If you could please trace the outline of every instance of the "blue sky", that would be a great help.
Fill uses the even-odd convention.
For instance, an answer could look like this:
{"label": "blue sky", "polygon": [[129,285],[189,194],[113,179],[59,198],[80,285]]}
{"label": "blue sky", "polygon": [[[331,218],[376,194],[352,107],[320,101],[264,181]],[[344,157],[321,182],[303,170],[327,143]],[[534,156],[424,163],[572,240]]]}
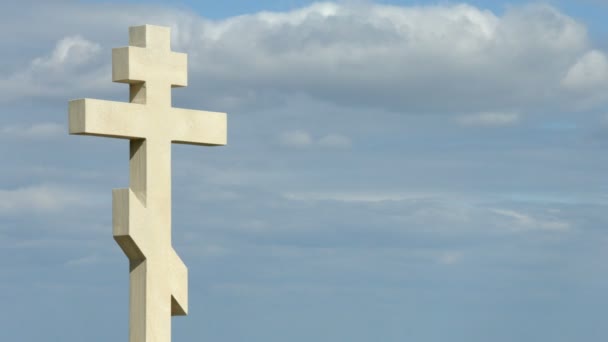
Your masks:
{"label": "blue sky", "polygon": [[127,45],[128,27],[145,23],[172,26],[173,50],[189,54],[189,87],[173,90],[173,105],[179,107],[228,112],[229,145],[217,148],[173,146],[173,244],[190,270],[190,315],[173,319],[173,341],[416,341],[420,342],[605,341],[607,337],[608,242],[608,51],[607,2],[590,0],[533,2],[365,2],[312,3],[304,1],[212,2],[78,2],[71,1],[3,3],[0,13],[0,41],[4,49],[0,65],[0,261],[0,341],[115,341],[128,339],[128,263],[111,234],[111,189],[128,185],[128,149],[126,141],[67,135],[67,101],[83,97],[127,101],[128,88],[111,82],[111,48]]}

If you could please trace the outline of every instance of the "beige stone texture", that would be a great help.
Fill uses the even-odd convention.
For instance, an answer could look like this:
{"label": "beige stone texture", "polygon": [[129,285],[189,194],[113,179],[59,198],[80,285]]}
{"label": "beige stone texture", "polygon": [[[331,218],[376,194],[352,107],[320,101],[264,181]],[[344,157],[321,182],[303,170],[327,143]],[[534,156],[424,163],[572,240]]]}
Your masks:
{"label": "beige stone texture", "polygon": [[171,244],[171,143],[203,145],[225,145],[227,137],[227,119],[224,113],[211,112],[173,108],[171,104],[171,88],[187,86],[187,55],[170,51],[170,28],[145,25],[129,28],[129,46],[112,50],[112,76],[114,82],[128,83],[130,88],[130,103],[85,99],[69,101],[69,133],[74,134],[129,139],[130,147],[130,180],[129,189],[113,189],[113,236],[130,261],[130,317],[129,342],[169,342],[171,338],[171,315],[186,315],[188,311],[188,271]]}

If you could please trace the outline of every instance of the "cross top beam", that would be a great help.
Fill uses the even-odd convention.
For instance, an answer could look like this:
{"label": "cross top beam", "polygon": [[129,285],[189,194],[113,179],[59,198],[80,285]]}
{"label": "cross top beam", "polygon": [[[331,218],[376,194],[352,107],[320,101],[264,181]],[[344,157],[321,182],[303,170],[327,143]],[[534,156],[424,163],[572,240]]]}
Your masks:
{"label": "cross top beam", "polygon": [[69,133],[73,134],[128,139],[130,145],[129,188],[113,190],[113,236],[130,261],[130,319],[129,342],[171,342],[171,315],[187,315],[188,306],[187,268],[171,245],[171,144],[175,143],[214,146],[226,144],[227,119],[225,113],[210,112],[175,108],[171,107],[171,87],[187,86],[187,55],[170,51],[170,28],[148,25],[129,28],[130,46],[112,50],[112,77],[114,82],[129,83],[130,103],[85,99],[69,101]]}
{"label": "cross top beam", "polygon": [[[131,85],[131,102],[147,104],[148,100],[169,99],[169,103],[158,103],[158,105],[170,106],[170,87],[187,87],[187,54],[170,51],[170,28],[143,24],[143,26],[129,27],[129,46],[112,49],[112,81],[122,83],[127,83]],[[164,92],[169,92],[169,96],[162,96]]]}

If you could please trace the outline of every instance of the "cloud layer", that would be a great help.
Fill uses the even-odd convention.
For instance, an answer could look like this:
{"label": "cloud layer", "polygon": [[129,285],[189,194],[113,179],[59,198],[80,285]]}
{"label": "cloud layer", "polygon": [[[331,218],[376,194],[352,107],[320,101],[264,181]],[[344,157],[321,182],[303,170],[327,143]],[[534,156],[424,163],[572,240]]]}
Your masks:
{"label": "cloud layer", "polygon": [[513,8],[501,17],[469,5],[446,5],[415,7],[399,7],[376,5],[353,6],[323,3],[287,13],[264,13],[240,17],[220,22],[203,22],[190,46],[197,62],[196,71],[227,86],[240,85],[242,90],[232,88],[234,94],[252,92],[262,94],[266,92],[304,93],[313,97],[346,105],[365,105],[409,113],[432,111],[490,111],[546,104],[559,98],[563,91],[560,86],[561,78],[589,47],[585,27],[549,6],[537,5]]}
{"label": "cloud layer", "polygon": [[[273,105],[286,96],[302,95],[347,106],[367,106],[405,113],[436,112],[454,113],[511,111],[552,105],[556,108],[605,103],[607,96],[604,90],[608,82],[607,59],[605,53],[591,47],[585,26],[548,5],[529,5],[509,8],[503,16],[466,4],[407,7],[366,4],[319,3],[288,12],[265,12],[212,21],[184,12],[152,7],[138,18],[126,18],[110,9],[98,11],[99,19],[116,16],[101,26],[98,20],[82,25],[84,34],[59,37],[53,51],[32,58],[30,66],[0,82],[9,95],[3,95],[4,99],[52,92],[59,83],[64,88],[76,82],[90,86],[104,87],[109,60],[106,55],[102,64],[95,64],[101,47],[108,51],[107,42],[82,37],[96,36],[103,30],[115,31],[132,24],[133,20],[144,20],[171,26],[173,30],[174,49],[187,52],[190,57],[191,83],[200,85],[201,100],[217,108],[229,109]],[[20,89],[8,91],[17,80],[28,85]],[[69,71],[88,64],[83,76]],[[71,9],[76,19],[81,14],[79,5]]]}

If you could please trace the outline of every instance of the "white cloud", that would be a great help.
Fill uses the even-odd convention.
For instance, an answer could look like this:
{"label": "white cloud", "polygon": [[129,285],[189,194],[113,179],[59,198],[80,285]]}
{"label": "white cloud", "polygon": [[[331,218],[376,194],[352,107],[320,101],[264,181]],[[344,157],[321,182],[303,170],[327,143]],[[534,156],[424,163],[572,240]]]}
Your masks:
{"label": "white cloud", "polygon": [[450,195],[437,193],[429,193],[409,192],[405,193],[399,192],[291,192],[282,194],[283,197],[292,200],[315,201],[327,201],[350,202],[366,202],[371,203],[389,201],[417,200],[433,198],[448,198]]}
{"label": "white cloud", "polygon": [[573,97],[573,104],[579,109],[589,109],[606,104],[608,101],[608,58],[605,53],[597,50],[592,50],[582,55],[567,72],[561,81],[561,87]]}
{"label": "white cloud", "polygon": [[561,217],[563,213],[559,211],[543,210],[533,210],[530,214],[511,208],[497,208],[490,205],[494,200],[487,203],[474,196],[464,193],[414,192],[289,192],[282,194],[283,198],[295,201],[322,202],[340,202],[340,205],[356,206],[372,206],[377,209],[381,206],[392,209],[384,212],[391,225],[395,225],[407,229],[420,229],[427,232],[444,233],[463,233],[475,231],[486,233],[490,232],[511,233],[543,232],[550,233],[573,231],[575,227],[573,223]]}
{"label": "white cloud", "polygon": [[37,124],[28,125],[16,124],[1,126],[0,129],[0,139],[12,138],[23,139],[45,139],[52,138],[67,134],[67,126],[54,123],[35,123]]}
{"label": "white cloud", "polygon": [[97,255],[87,255],[89,256],[85,256],[78,258],[69,260],[65,262],[65,266],[72,267],[87,266],[100,263],[103,260]]}
{"label": "white cloud", "polygon": [[319,139],[315,139],[308,132],[300,130],[296,130],[294,131],[289,131],[281,133],[279,137],[279,141],[282,145],[299,148],[302,148],[314,146],[319,146],[327,148],[349,148],[352,144],[351,139],[343,135],[337,134],[329,134]]}
{"label": "white cloud", "polygon": [[581,57],[568,71],[562,81],[562,85],[567,88],[574,90],[588,91],[598,87],[608,88],[608,57],[600,51],[596,50],[592,50]]}
{"label": "white cloud", "polygon": [[513,125],[519,122],[520,118],[520,114],[515,112],[484,112],[472,114],[464,115],[457,118],[457,122],[462,125],[467,126],[504,126]]}
{"label": "white cloud", "polygon": [[511,231],[521,231],[536,230],[562,232],[569,231],[572,229],[572,224],[566,221],[553,218],[541,218],[535,217],[510,209],[491,209],[490,211],[503,217],[510,219],[510,221],[505,223]]}
{"label": "white cloud", "polygon": [[0,78],[0,102],[13,101],[21,98],[66,96],[75,89],[84,90],[108,88],[111,75],[109,66],[105,66],[94,63],[100,55],[101,48],[99,44],[87,40],[79,36],[69,36],[58,40],[52,51],[40,57],[34,58],[25,69],[15,71],[5,78]]}
{"label": "white cloud", "polygon": [[301,131],[288,131],[290,132],[285,132],[281,134],[279,138],[281,143],[282,144],[287,146],[296,147],[306,147],[312,145],[313,141],[311,137],[307,132]]}
{"label": "white cloud", "polygon": [[61,186],[44,184],[42,185],[29,186],[13,189],[0,189],[0,214],[5,214],[25,212],[58,212],[68,208],[79,208],[91,206],[97,204],[91,195],[83,191]]}
{"label": "white cloud", "polygon": [[55,69],[65,67],[71,67],[88,63],[99,53],[101,49],[99,44],[87,40],[79,36],[69,36],[58,41],[54,49],[50,55],[34,59],[31,64],[32,68],[37,69]]}
{"label": "white cloud", "polygon": [[458,251],[445,251],[438,256],[437,261],[439,263],[445,265],[453,265],[458,263],[462,261],[464,255],[462,252]]}

